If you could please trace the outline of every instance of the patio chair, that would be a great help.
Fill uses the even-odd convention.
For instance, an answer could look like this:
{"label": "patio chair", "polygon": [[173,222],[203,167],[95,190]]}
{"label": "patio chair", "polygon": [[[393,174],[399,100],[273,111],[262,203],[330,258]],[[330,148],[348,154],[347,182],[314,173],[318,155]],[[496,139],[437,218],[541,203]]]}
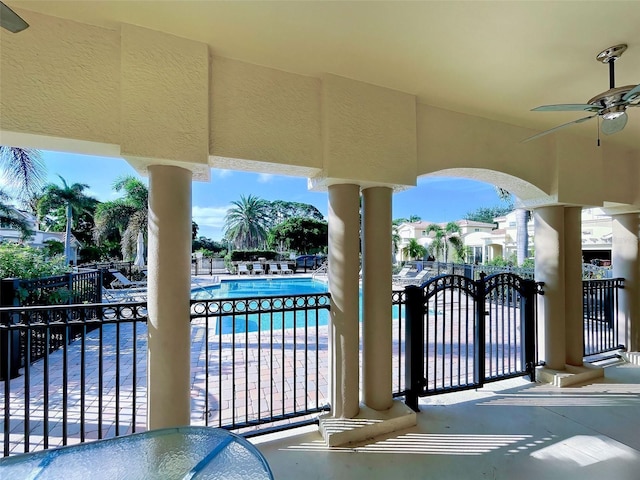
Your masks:
{"label": "patio chair", "polygon": [[102,294],[103,300],[109,303],[134,302],[143,301],[147,300],[147,288],[115,288],[117,289],[102,288]]}
{"label": "patio chair", "polygon": [[254,264],[253,262],[252,273],[255,275],[261,274],[265,273],[265,270],[263,268],[261,263],[255,262]]}
{"label": "patio chair", "polygon": [[116,270],[108,270],[115,278],[110,284],[111,288],[118,287],[136,287],[147,286],[147,281],[133,281],[124,276],[120,271]]}
{"label": "patio chair", "polygon": [[405,285],[420,285],[428,276],[430,271],[428,269],[424,269],[419,272],[413,277],[406,278],[402,280],[402,284]]}
{"label": "patio chair", "polygon": [[237,267],[237,273],[238,275],[242,274],[246,274],[249,275],[250,273],[250,272],[247,267],[246,264],[238,264]]}
{"label": "patio chair", "polygon": [[410,264],[409,266],[405,266],[401,269],[399,273],[392,276],[393,280],[402,280],[408,278],[408,274],[412,271],[412,267]]}
{"label": "patio chair", "polygon": [[279,274],[280,270],[278,268],[278,264],[276,263],[270,263],[269,266],[268,273],[271,274]]}
{"label": "patio chair", "polygon": [[283,274],[292,274],[294,273],[293,270],[289,269],[288,264],[286,263],[280,263],[280,272]]}

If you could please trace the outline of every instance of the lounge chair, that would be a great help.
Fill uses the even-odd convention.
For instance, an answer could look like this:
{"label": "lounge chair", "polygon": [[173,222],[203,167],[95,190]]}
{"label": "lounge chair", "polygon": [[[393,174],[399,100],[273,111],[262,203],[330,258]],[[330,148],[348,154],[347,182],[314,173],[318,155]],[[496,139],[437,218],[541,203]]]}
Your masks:
{"label": "lounge chair", "polygon": [[250,272],[245,264],[238,264],[237,267],[237,273],[238,275],[242,274],[246,274],[249,275],[250,273]]}
{"label": "lounge chair", "polygon": [[408,278],[408,274],[412,271],[412,266],[410,265],[408,266],[404,266],[398,274],[393,275],[393,279],[396,280],[402,280]]}
{"label": "lounge chair", "polygon": [[265,271],[263,268],[261,263],[256,263],[253,263],[252,272],[252,274],[256,275],[265,273]]}
{"label": "lounge chair", "polygon": [[280,270],[278,268],[278,264],[276,263],[270,263],[269,266],[268,273],[271,274],[279,274]]}
{"label": "lounge chair", "polygon": [[283,274],[293,274],[293,270],[289,269],[288,264],[286,263],[280,263],[280,272]]}
{"label": "lounge chair", "polygon": [[133,281],[124,276],[120,271],[116,270],[108,270],[115,278],[110,285],[112,288],[117,287],[138,287],[147,286],[147,281]]}
{"label": "lounge chair", "polygon": [[415,275],[416,276],[406,278],[401,281],[403,285],[420,285],[427,277],[428,279],[429,273],[430,271],[427,269],[423,269]]}
{"label": "lounge chair", "polygon": [[103,300],[109,303],[134,302],[147,301],[147,288],[115,288],[117,289],[102,288],[102,294]]}

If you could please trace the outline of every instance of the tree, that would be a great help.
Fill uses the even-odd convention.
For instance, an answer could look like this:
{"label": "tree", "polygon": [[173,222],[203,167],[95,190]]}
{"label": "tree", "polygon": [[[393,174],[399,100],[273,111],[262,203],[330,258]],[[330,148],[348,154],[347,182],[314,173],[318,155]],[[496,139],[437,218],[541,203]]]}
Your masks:
{"label": "tree", "polygon": [[267,202],[268,208],[267,206],[268,228],[274,227],[286,220],[294,217],[307,218],[320,221],[324,220],[324,216],[315,206],[304,203],[279,200]]}
{"label": "tree", "polygon": [[295,217],[284,221],[272,229],[269,234],[270,245],[274,245],[279,244],[287,248],[304,254],[317,252],[327,247],[328,243],[328,225],[326,221],[300,217]]}
{"label": "tree", "polygon": [[415,238],[411,238],[406,246],[402,249],[403,255],[413,260],[420,259],[424,258],[427,254],[427,249],[419,243]]}
{"label": "tree", "polygon": [[402,217],[398,218],[393,221],[394,224],[398,225],[402,223],[416,223],[421,221],[422,220],[420,216],[416,215],[412,215],[407,218],[406,217]]}
{"label": "tree", "polygon": [[392,223],[392,264],[396,264],[397,260],[396,256],[399,249],[399,246],[401,239],[398,229],[398,224],[395,219]]}
{"label": "tree", "polygon": [[231,202],[233,206],[228,209],[224,222],[224,229],[225,237],[231,240],[236,248],[251,249],[260,248],[265,244],[267,237],[267,230],[270,222],[269,213],[269,206],[268,202],[252,195],[246,197],[241,195],[240,200]]}
{"label": "tree", "polygon": [[124,196],[116,200],[102,203],[96,208],[94,237],[100,243],[119,237],[122,257],[124,259],[131,259],[135,256],[137,238],[140,231],[146,239],[148,219],[148,199],[149,195],[148,188],[140,179],[132,176],[125,176],[117,179],[112,186],[116,192],[124,191]]}
{"label": "tree", "polygon": [[65,248],[64,255],[66,264],[69,264],[71,257],[71,234],[73,223],[74,214],[79,215],[96,199],[84,195],[83,191],[89,187],[88,185],[76,183],[69,185],[63,177],[59,176],[62,183],[62,187],[55,184],[48,184],[45,188],[43,194],[38,203],[38,214],[41,219],[51,214],[58,208],[63,207],[65,220]]}
{"label": "tree", "polygon": [[0,223],[4,226],[20,230],[21,234],[21,239],[24,240],[28,239],[34,233],[31,229],[28,221],[17,211],[9,204],[11,197],[4,191],[0,190]]}
{"label": "tree", "polygon": [[495,223],[494,219],[505,215],[512,211],[512,205],[510,204],[506,206],[481,207],[474,210],[465,214],[464,219],[471,221],[481,222],[486,223]]}
{"label": "tree", "polygon": [[430,233],[434,233],[434,238],[431,245],[431,249],[435,256],[441,258],[445,262],[449,261],[451,247],[456,257],[460,259],[464,258],[464,245],[462,240],[459,235],[461,231],[459,225],[454,222],[449,222],[443,227],[437,224],[431,224],[428,226],[426,231]]}
{"label": "tree", "polygon": [[0,168],[3,178],[7,183],[11,189],[15,189],[19,196],[19,200],[24,201],[41,189],[44,183],[46,176],[46,169],[39,150],[4,146],[0,146]]}
{"label": "tree", "polygon": [[[521,208],[515,209],[516,221],[516,242],[517,262],[518,266],[523,265],[528,256],[528,252],[529,248],[528,223],[530,216],[529,210]],[[504,201],[509,201],[511,208],[513,207],[512,194],[506,190],[499,187],[495,187],[500,198]]]}

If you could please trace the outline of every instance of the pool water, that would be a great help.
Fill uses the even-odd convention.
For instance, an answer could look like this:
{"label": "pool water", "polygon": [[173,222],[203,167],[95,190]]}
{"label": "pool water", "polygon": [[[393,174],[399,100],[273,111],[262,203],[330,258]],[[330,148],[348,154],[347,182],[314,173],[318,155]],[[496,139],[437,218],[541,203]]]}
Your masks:
{"label": "pool water", "polygon": [[281,295],[286,296],[303,294],[328,293],[328,286],[326,282],[309,278],[288,279],[262,279],[240,280],[223,280],[219,285],[213,286],[205,286],[198,288],[192,290],[192,298],[201,300],[210,299],[245,298],[255,298],[276,295]]}
{"label": "pool water", "polygon": [[[199,300],[245,298],[256,298],[268,296],[287,296],[328,293],[328,283],[308,278],[301,278],[295,279],[283,278],[275,279],[223,280],[220,285],[199,287],[192,290],[192,298]],[[248,332],[278,330],[289,328],[313,328],[328,324],[328,310],[323,309],[309,311],[264,313],[260,314],[248,314],[226,315],[218,318],[216,326],[216,334],[244,333]]]}
{"label": "pool water", "polygon": [[[282,278],[273,279],[223,280],[220,285],[199,287],[192,290],[192,298],[199,300],[243,298],[256,298],[268,296],[287,296],[328,293],[328,283],[310,278]],[[216,334],[244,333],[248,332],[278,330],[289,328],[313,328],[327,325],[329,321],[329,311],[324,309],[306,311],[265,313],[261,314],[249,314],[225,315],[217,319]],[[395,319],[400,315],[398,306],[394,305],[392,314]],[[360,312],[362,312],[362,296],[360,292]]]}

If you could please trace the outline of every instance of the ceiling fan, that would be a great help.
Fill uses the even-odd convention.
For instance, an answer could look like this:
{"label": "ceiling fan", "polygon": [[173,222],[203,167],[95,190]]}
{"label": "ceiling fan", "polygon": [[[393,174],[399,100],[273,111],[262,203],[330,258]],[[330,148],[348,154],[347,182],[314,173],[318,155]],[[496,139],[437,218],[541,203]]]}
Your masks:
{"label": "ceiling fan", "polygon": [[30,25],[26,22],[18,15],[6,5],[0,1],[0,26],[5,29],[13,33],[17,33],[27,28]]}
{"label": "ceiling fan", "polygon": [[[567,104],[545,105],[532,109],[532,111],[583,111],[592,112],[591,115],[558,126],[522,140],[522,142],[527,142],[571,125],[581,123],[595,117],[602,117],[601,129],[604,134],[609,135],[620,131],[625,127],[628,118],[626,108],[640,106],[640,85],[631,85],[615,88],[615,79],[614,64],[627,49],[627,44],[619,44],[602,51],[596,56],[596,60],[609,65],[610,89],[597,95],[584,104]],[[638,99],[638,103],[631,103]]]}

